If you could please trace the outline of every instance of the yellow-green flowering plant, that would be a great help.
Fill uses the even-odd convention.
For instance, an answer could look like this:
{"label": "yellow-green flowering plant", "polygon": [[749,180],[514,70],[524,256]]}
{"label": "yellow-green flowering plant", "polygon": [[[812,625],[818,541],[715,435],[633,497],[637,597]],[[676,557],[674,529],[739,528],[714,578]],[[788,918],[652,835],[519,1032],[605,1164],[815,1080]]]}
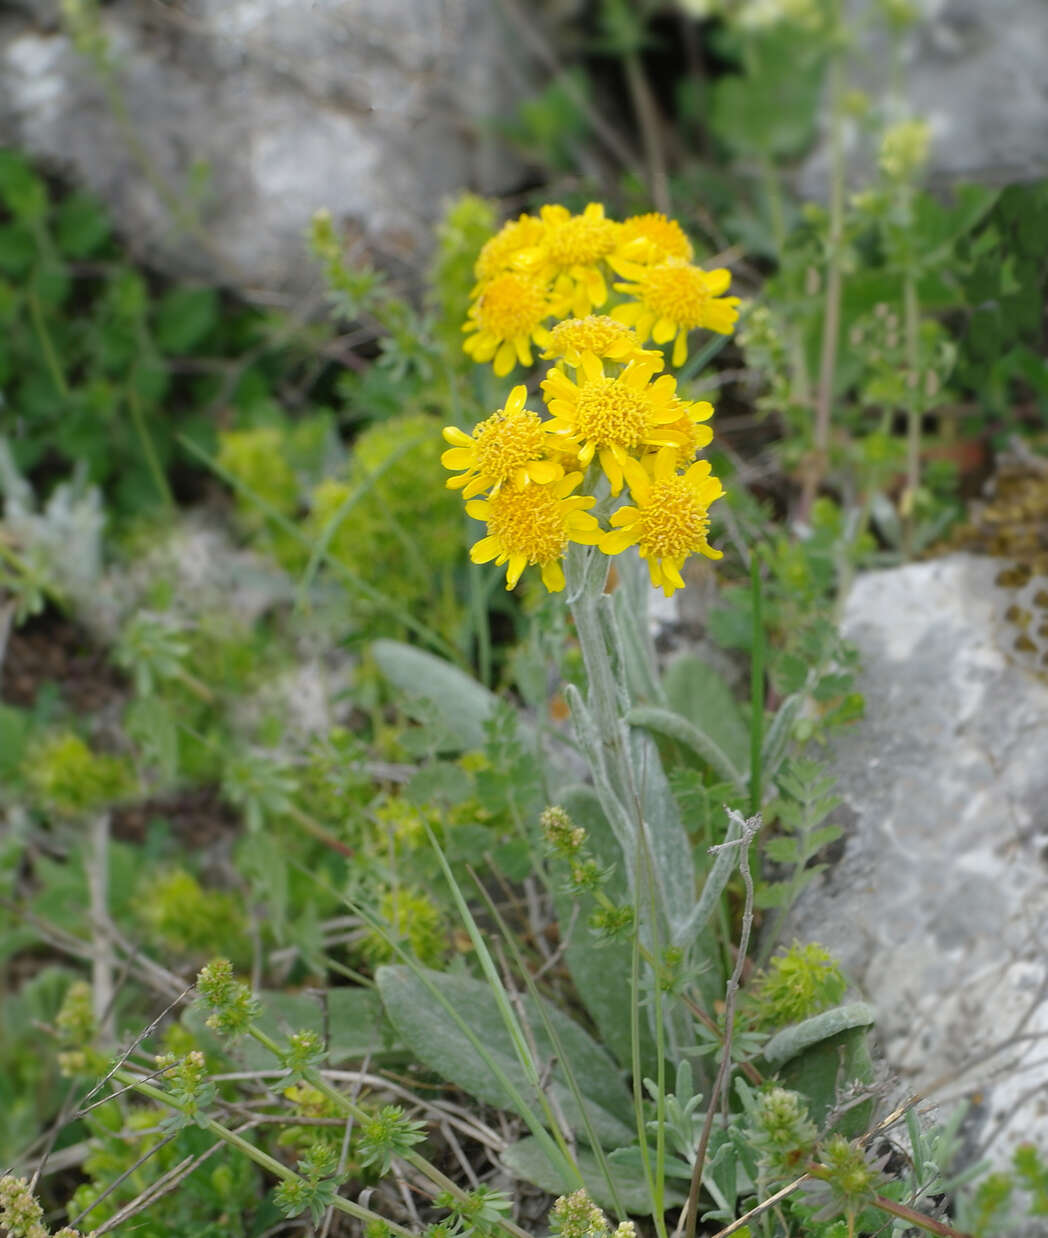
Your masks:
{"label": "yellow-green flowering plant", "polygon": [[[529,406],[528,387],[518,383],[500,408],[471,429],[445,427],[447,487],[462,492],[468,514],[488,526],[469,554],[474,563],[504,565],[510,590],[529,566],[537,566],[547,591],[566,591],[586,670],[589,691],[566,688],[578,740],[590,767],[596,808],[610,830],[611,852],[599,857],[580,845],[586,834],[558,807],[546,812],[573,847],[550,846],[568,865],[570,898],[593,901],[589,924],[597,939],[625,947],[630,973],[626,1041],[631,1059],[642,1191],[660,1234],[674,1189],[667,1187],[667,1070],[682,1066],[681,1047],[694,1040],[692,1019],[672,994],[693,982],[704,1003],[722,997],[725,978],[707,929],[732,871],[745,861],[758,822],[733,815],[725,847],[711,863],[698,865],[704,888],[696,898],[696,865],[653,738],[632,711],[632,686],[641,675],[662,703],[647,622],[642,560],[651,584],[669,596],[684,586],[683,567],[690,556],[722,557],[708,542],[710,506],[724,491],[701,452],[712,440],[710,403],[685,398],[657,345],[673,344],[673,364],[685,362],[689,332],[702,328],[727,335],[738,317],[738,298],[726,296],[731,273],[695,266],[691,244],[677,222],[655,213],[615,222],[593,202],[578,216],[557,205],[512,221],[483,246],[476,264],[477,282],[465,326],[467,354],[505,377],[516,365],[531,366],[537,346],[548,366],[539,384],[544,410]],[[694,1157],[688,1229],[694,1233],[704,1156]],[[643,1061],[653,1068],[654,1121],[647,1121]],[[620,584],[613,595],[605,592],[611,563],[618,556]],[[604,1166],[607,1198],[620,1202]]]}

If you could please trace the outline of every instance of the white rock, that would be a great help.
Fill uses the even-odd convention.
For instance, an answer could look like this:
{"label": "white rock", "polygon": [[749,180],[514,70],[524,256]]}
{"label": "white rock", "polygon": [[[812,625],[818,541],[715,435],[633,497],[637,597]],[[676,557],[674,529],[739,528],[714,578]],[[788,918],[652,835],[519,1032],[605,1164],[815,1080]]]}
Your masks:
{"label": "white rock", "polygon": [[491,124],[533,88],[537,76],[491,0],[189,0],[181,4],[143,6],[132,0],[117,0],[100,8],[134,138],[159,177],[184,196],[195,163],[206,163],[210,179],[196,209],[208,243],[173,221],[170,209],[150,184],[95,75],[48,14],[13,10],[0,19],[0,129],[6,140],[63,169],[107,199],[123,232],[152,260],[182,273],[268,288],[301,289],[316,279],[304,254],[303,233],[316,209],[326,207],[373,261],[417,269],[445,197],[467,186],[493,194],[517,187],[523,170]]}
{"label": "white rock", "polygon": [[880,1039],[901,1094],[933,1088],[935,1100],[968,1096],[976,1101],[972,1139],[1000,1164],[1021,1140],[1048,1147],[1048,719],[1048,683],[1011,659],[999,620],[994,577],[1002,565],[993,559],[959,555],[859,577],[846,604],[844,633],[860,650],[863,667],[858,686],[866,698],[866,717],[839,738],[832,763],[848,821],[844,854],[802,898],[787,931],[830,948],[878,1008]]}

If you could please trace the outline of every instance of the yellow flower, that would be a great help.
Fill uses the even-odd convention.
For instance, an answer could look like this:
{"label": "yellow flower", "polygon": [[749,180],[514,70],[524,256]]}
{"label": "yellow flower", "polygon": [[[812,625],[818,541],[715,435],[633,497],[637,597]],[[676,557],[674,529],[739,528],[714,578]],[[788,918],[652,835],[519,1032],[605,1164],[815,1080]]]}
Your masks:
{"label": "yellow flower", "polygon": [[[624,258],[639,262],[660,262],[672,257],[689,262],[693,257],[692,245],[677,221],[667,218],[664,214],[653,212],[628,218],[621,225],[618,251]],[[613,257],[611,264],[616,265]]]}
{"label": "yellow flower", "polygon": [[521,265],[552,290],[558,318],[572,314],[582,318],[608,299],[608,291],[601,265],[617,247],[621,225],[605,217],[603,205],[590,202],[581,215],[573,215],[562,205],[548,205],[541,208],[540,214],[545,230],[540,242],[520,255]]}
{"label": "yellow flower", "polygon": [[696,453],[712,441],[713,433],[712,428],[705,424],[712,415],[714,410],[712,404],[706,401],[687,402],[677,397],[674,402],[674,407],[679,410],[679,415],[674,421],[667,423],[667,429],[679,433],[681,441],[678,447],[662,447],[657,450],[672,452],[675,469],[685,468],[694,460]]}
{"label": "yellow flower", "polygon": [[615,267],[629,282],[615,283],[614,288],[634,298],[632,303],[618,306],[611,312],[615,318],[635,328],[642,339],[653,338],[656,344],[664,344],[675,338],[672,364],[679,367],[687,358],[687,332],[702,326],[721,334],[730,334],[738,315],[739,298],[723,296],[730,284],[731,273],[725,268],[706,271],[681,259],[671,258],[648,267],[622,260]]}
{"label": "yellow flower", "polygon": [[643,349],[635,331],[608,315],[590,315],[583,318],[572,318],[558,323],[552,328],[549,346],[543,355],[544,359],[562,358],[574,367],[579,367],[581,354],[589,352],[597,357],[624,363],[645,358],[657,358],[661,364],[661,354],[652,350]]}
{"label": "yellow flower", "polygon": [[470,436],[456,427],[444,427],[442,436],[453,446],[441,455],[441,463],[449,470],[466,470],[446,482],[447,488],[463,490],[463,499],[469,499],[489,489],[496,493],[505,482],[512,482],[519,489],[533,482],[543,484],[561,479],[564,472],[562,464],[546,458],[548,451],[560,449],[538,414],[524,408],[528,390],[522,385],[513,388],[503,408],[476,425]]}
{"label": "yellow flower", "polygon": [[711,548],[707,542],[708,510],[711,503],[723,494],[722,482],[712,476],[709,461],[696,461],[683,475],[675,472],[672,452],[658,452],[651,473],[635,460],[626,461],[626,474],[636,506],[621,507],[611,515],[613,530],[603,535],[599,544],[600,550],[607,555],[617,554],[632,545],[637,545],[640,556],[647,560],[653,586],[662,588],[666,597],[685,585],[680,570],[690,553],[698,553],[712,559],[722,558],[722,552]]}
{"label": "yellow flower", "polygon": [[623,484],[623,466],[630,455],[649,447],[682,445],[682,434],[667,427],[680,416],[674,378],[666,374],[651,382],[660,365],[660,360],[633,361],[615,378],[605,377],[602,362],[590,353],[583,353],[575,383],[560,369],[551,370],[542,384],[545,399],[553,418],[547,424],[578,452],[579,463],[587,467],[596,454],[611,485],[611,494],[618,494]]}
{"label": "yellow flower", "polygon": [[500,377],[509,373],[517,362],[527,366],[532,364],[531,342],[545,348],[549,340],[549,331],[542,325],[552,312],[549,296],[544,287],[531,276],[518,272],[506,272],[477,287],[477,298],[470,307],[463,331],[471,333],[463,343],[463,350],[478,363],[494,361],[494,373]]}
{"label": "yellow flower", "polygon": [[477,279],[482,282],[490,280],[514,267],[521,251],[532,248],[539,243],[546,228],[538,217],[523,214],[516,220],[507,222],[498,233],[486,242],[480,251],[474,269]]}
{"label": "yellow flower", "polygon": [[540,565],[543,582],[550,593],[563,590],[565,582],[561,560],[570,542],[595,546],[603,533],[596,519],[585,510],[597,502],[594,497],[572,494],[583,478],[579,471],[548,484],[530,485],[521,490],[506,486],[486,499],[475,499],[466,504],[466,510],[472,517],[487,522],[488,534],[471,547],[470,559],[477,564],[495,560],[497,565],[507,564],[507,589],[514,589],[526,565]]}

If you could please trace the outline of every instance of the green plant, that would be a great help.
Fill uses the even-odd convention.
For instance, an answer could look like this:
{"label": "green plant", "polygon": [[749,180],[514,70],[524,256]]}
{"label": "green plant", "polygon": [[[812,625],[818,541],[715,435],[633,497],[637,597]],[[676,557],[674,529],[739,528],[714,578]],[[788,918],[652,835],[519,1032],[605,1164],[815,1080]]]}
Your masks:
{"label": "green plant", "polygon": [[[317,215],[308,242],[328,284],[338,330],[241,305],[223,290],[173,285],[128,263],[97,204],[52,184],[10,151],[0,156],[0,382],[17,430],[0,462],[5,498],[0,580],[38,637],[101,591],[117,599],[95,639],[120,670],[113,707],[84,719],[60,672],[0,714],[5,834],[0,843],[0,1103],[5,1164],[47,1126],[79,1182],[67,1219],[152,1233],[263,1234],[305,1215],[320,1229],[447,1238],[522,1232],[511,1200],[484,1182],[488,1163],[557,1197],[547,1224],[567,1238],[629,1238],[633,1224],[790,1238],[916,1233],[1003,1235],[1044,1210],[1044,1158],[1024,1149],[1006,1173],[961,1168],[960,1114],[927,1130],[911,1110],[874,1125],[871,1011],[821,946],[779,941],[788,910],[838,841],[831,777],[812,754],[863,709],[837,613],[854,571],[926,549],[958,515],[967,465],[925,459],[929,441],[1033,429],[1045,394],[1038,331],[1044,268],[1037,222],[1045,187],[962,188],[950,199],[921,191],[927,127],[844,88],[856,42],[835,0],[681,0],[705,22],[668,41],[666,6],[601,0],[586,36],[503,133],[565,187],[564,207],[534,206],[495,236],[495,206],[468,194],[447,206],[420,306],[383,273],[354,267],[331,214]],[[724,547],[708,633],[720,649],[659,662],[649,640],[645,571],[626,543],[639,540],[669,594],[689,573],[644,536],[655,484],[681,478],[707,440],[708,399],[728,384],[764,421],[731,442],[747,464],[759,455],[758,502],[717,435],[710,458],[727,494],[696,475],[704,545]],[[251,551],[223,561],[223,597],[199,605],[187,566],[162,556],[205,469],[228,487],[230,527]],[[525,521],[535,495],[577,472],[575,540],[565,563],[505,539],[521,467],[532,490],[511,516]],[[585,424],[586,400],[633,363],[665,396],[620,457]],[[546,402],[556,426],[536,456],[493,472],[481,430],[534,429],[541,397],[497,378],[547,350]],[[120,98],[119,67],[93,4],[68,0],[66,25],[100,78],[133,159],[157,182]],[[828,206],[795,202],[784,176],[816,141],[822,88],[829,94]],[[663,266],[718,305],[711,319],[653,313],[652,268]],[[696,348],[692,327],[732,325],[722,262],[744,295],[736,349],[725,334]],[[7,1178],[8,1227],[41,1238],[41,1207]],[[896,36],[917,19],[907,4],[886,0],[863,16]],[[194,205],[159,182],[179,228],[209,246]],[[590,69],[625,88],[633,120],[604,110]],[[233,960],[202,972],[199,1004],[181,1009],[188,968],[217,953]],[[466,531],[479,559],[500,558],[517,590],[466,564]],[[448,426],[451,487],[467,490],[466,517],[440,475],[438,427]],[[685,353],[672,393],[652,354],[668,344]],[[67,1201],[68,1174],[40,1178],[48,1208]],[[853,182],[841,136],[850,126],[864,155]],[[620,317],[581,329],[558,319],[607,309]],[[599,256],[548,244],[558,227]]]}

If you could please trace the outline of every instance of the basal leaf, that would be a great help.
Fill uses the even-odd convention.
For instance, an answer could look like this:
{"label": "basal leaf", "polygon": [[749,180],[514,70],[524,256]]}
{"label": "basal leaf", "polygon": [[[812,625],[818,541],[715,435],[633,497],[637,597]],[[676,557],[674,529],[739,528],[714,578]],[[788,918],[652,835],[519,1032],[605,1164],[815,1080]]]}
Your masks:
{"label": "basal leaf", "polygon": [[734,693],[720,673],[695,655],[685,654],[676,658],[666,669],[663,682],[669,706],[706,735],[712,737],[737,770],[747,770],[749,758],[749,729],[743,718]]}
{"label": "basal leaf", "polygon": [[821,1013],[783,1029],[769,1040],[762,1051],[762,1056],[773,1065],[785,1063],[808,1048],[851,1028],[869,1026],[874,1022],[875,1012],[872,1006],[864,1002],[852,1002]]}
{"label": "basal leaf", "polygon": [[406,706],[410,712],[412,702],[423,703],[436,712],[449,738],[462,750],[481,747],[485,738],[484,725],[497,708],[497,697],[466,673],[437,656],[401,642],[381,638],[372,644],[371,649],[380,670],[395,688],[407,698]]}
{"label": "basal leaf", "polygon": [[[387,1012],[398,1035],[422,1063],[484,1103],[509,1110],[515,1106],[496,1071],[504,1075],[528,1103],[538,1106],[532,1086],[518,1057],[492,992],[485,983],[466,976],[419,969],[420,975],[405,965],[380,966],[375,977]],[[544,1009],[558,1036],[584,1098],[591,1125],[602,1143],[613,1148],[633,1139],[631,1097],[612,1058],[582,1028],[549,1002]],[[583,1120],[533,1000],[525,996],[520,1005],[539,1058],[537,1066],[541,1076],[552,1063],[547,1091],[576,1135],[584,1132]],[[423,980],[423,976],[450,1004],[489,1055],[496,1070],[483,1061],[468,1037]]]}
{"label": "basal leaf", "polygon": [[[551,1194],[564,1193],[555,1169],[551,1164],[534,1138],[526,1138],[509,1146],[502,1155],[503,1164],[513,1174],[540,1187]],[[647,1185],[642,1171],[631,1166],[615,1165],[615,1185],[623,1205],[629,1213],[637,1215],[652,1215],[652,1205]],[[588,1193],[599,1206],[610,1210],[614,1206],[595,1158],[584,1149],[579,1149],[577,1159]],[[684,1203],[685,1194],[668,1186],[664,1193],[664,1205],[674,1207]]]}

